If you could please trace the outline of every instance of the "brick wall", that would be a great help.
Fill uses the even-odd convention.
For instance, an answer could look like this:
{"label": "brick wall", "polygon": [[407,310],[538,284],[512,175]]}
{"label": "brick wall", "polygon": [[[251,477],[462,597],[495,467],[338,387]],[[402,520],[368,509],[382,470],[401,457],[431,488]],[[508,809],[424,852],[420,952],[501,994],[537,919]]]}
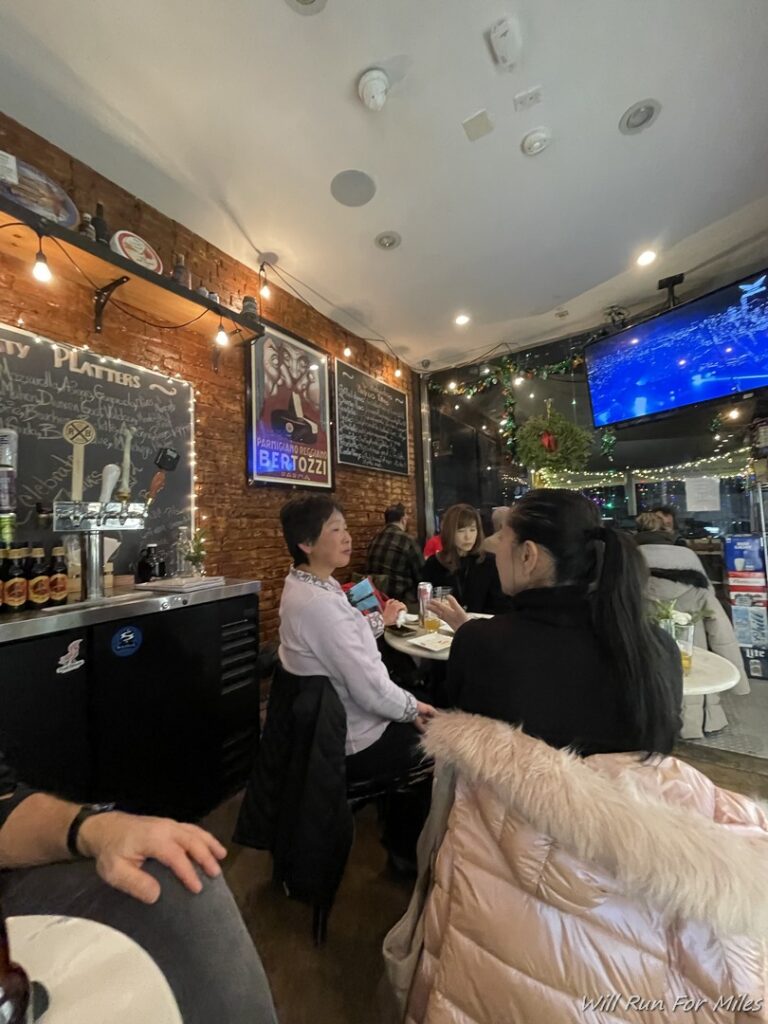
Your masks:
{"label": "brick wall", "polygon": [[[120,357],[148,368],[157,365],[194,383],[197,394],[197,437],[198,513],[209,534],[207,566],[209,573],[262,580],[262,637],[275,638],[281,584],[289,563],[280,532],[278,511],[292,493],[287,487],[248,487],[245,482],[244,354],[241,349],[225,351],[218,376],[211,366],[213,315],[206,335],[190,329],[163,331],[148,327],[109,307],[101,336],[92,333],[92,294],[90,288],[58,280],[44,286],[32,278],[29,264],[0,253],[0,321],[14,324],[21,315],[26,329],[77,345],[88,344],[95,353]],[[257,276],[253,271],[0,112],[0,148],[41,169],[65,188],[80,210],[93,211],[97,201],[102,201],[110,228],[129,227],[153,245],[168,268],[175,252],[185,252],[195,285],[201,281],[217,289],[225,305],[234,297],[257,293]],[[271,282],[272,298],[264,303],[264,317],[317,345],[334,358],[348,345],[353,349],[352,362],[363,370],[408,390],[413,411],[415,379],[406,372],[402,380],[394,379],[395,361],[377,348],[360,340]],[[417,500],[415,478],[337,467],[336,494],[345,507],[355,549],[352,568],[360,568],[368,540],[381,525],[384,506],[401,500],[413,511]],[[151,309],[135,311],[147,319],[154,320]],[[415,466],[411,429],[411,468]]]}

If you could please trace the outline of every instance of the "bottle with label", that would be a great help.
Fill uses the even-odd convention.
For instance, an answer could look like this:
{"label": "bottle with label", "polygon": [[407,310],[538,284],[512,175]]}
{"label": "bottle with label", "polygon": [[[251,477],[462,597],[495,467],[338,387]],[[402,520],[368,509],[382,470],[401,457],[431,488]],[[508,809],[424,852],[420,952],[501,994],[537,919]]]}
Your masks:
{"label": "bottle with label", "polygon": [[92,241],[97,241],[96,231],[91,214],[86,212],[87,213],[83,213],[82,220],[79,227],[78,232]]}
{"label": "bottle with label", "polygon": [[52,549],[52,558],[49,570],[49,581],[50,607],[59,607],[67,604],[68,592],[68,568],[64,547],[58,546]]}
{"label": "bottle with label", "polygon": [[174,259],[174,265],[170,276],[179,284],[187,288],[191,288],[192,281],[190,272],[185,263],[185,258],[184,254],[177,254]]}
{"label": "bottle with label", "polygon": [[8,564],[3,583],[3,610],[9,612],[17,612],[24,611],[27,603],[28,589],[27,577],[24,565],[24,557],[22,549],[14,548],[9,551],[7,560]]}
{"label": "bottle with label", "polygon": [[156,544],[148,544],[146,548],[142,551],[140,559],[137,565],[136,578],[137,582],[142,583],[148,582],[159,575],[159,570]]}
{"label": "bottle with label", "polygon": [[50,597],[50,578],[43,547],[34,547],[31,553],[29,567],[27,572],[28,584],[28,610],[32,611],[44,609],[48,604]]}
{"label": "bottle with label", "polygon": [[95,232],[96,241],[109,245],[110,240],[109,233],[109,229],[104,216],[104,208],[102,203],[98,202],[96,205],[96,212],[92,219],[92,226]]}

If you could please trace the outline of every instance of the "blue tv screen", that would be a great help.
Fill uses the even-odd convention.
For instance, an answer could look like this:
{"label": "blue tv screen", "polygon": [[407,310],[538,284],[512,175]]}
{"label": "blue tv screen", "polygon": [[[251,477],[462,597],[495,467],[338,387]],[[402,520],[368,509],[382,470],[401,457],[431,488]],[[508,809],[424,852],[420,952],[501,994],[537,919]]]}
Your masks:
{"label": "blue tv screen", "polygon": [[650,416],[768,386],[768,273],[761,273],[658,315],[643,323],[591,344],[585,351],[587,376],[594,426],[600,427]]}

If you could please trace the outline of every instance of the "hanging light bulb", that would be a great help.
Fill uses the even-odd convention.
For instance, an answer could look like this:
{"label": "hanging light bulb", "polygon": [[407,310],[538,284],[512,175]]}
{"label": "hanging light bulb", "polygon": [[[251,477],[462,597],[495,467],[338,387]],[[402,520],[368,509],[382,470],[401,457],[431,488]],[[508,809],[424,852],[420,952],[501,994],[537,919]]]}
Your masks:
{"label": "hanging light bulb", "polygon": [[394,372],[395,377],[397,378],[401,378],[402,376],[402,370],[398,361],[398,364]]}
{"label": "hanging light bulb", "polygon": [[260,296],[265,299],[269,299],[271,296],[271,290],[268,283],[266,268],[266,264],[262,263],[259,270],[260,287],[259,292]]}
{"label": "hanging light bulb", "polygon": [[352,355],[352,349],[348,346],[346,346],[343,351],[343,354],[345,358],[350,358]]}
{"label": "hanging light bulb", "polygon": [[221,347],[225,347],[229,345],[229,337],[223,326],[221,319],[220,320],[219,327],[215,337],[215,343]]}
{"label": "hanging light bulb", "polygon": [[35,258],[35,263],[32,272],[35,279],[43,283],[49,283],[52,279],[52,274],[45,255],[42,249],[42,236],[40,236],[38,251]]}

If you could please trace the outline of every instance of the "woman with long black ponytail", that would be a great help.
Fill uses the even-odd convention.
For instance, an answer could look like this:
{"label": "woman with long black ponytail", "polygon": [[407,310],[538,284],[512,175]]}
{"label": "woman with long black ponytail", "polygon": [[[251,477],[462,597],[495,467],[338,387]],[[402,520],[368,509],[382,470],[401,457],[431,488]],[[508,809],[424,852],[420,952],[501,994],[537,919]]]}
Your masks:
{"label": "woman with long black ponytail", "polygon": [[495,554],[503,591],[512,597],[512,610],[491,620],[471,621],[454,601],[434,603],[434,607],[457,631],[449,661],[448,690],[454,705],[466,710],[520,724],[524,731],[558,747],[571,746],[583,754],[642,750],[646,755],[670,753],[679,730],[682,699],[682,667],[676,644],[649,620],[643,589],[648,570],[632,539],[602,524],[596,506],[583,495],[569,490],[533,490],[513,505],[506,524],[496,537]]}

